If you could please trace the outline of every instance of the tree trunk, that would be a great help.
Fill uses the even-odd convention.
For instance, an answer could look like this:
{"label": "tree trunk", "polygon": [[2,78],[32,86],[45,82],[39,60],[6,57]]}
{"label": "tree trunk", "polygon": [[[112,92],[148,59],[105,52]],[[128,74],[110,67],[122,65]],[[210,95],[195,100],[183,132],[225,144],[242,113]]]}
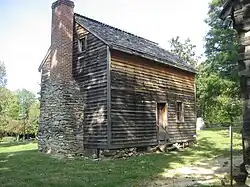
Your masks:
{"label": "tree trunk", "polygon": [[23,141],[25,141],[25,133],[26,135],[25,131],[25,127],[26,123],[25,125],[25,120],[23,120]]}

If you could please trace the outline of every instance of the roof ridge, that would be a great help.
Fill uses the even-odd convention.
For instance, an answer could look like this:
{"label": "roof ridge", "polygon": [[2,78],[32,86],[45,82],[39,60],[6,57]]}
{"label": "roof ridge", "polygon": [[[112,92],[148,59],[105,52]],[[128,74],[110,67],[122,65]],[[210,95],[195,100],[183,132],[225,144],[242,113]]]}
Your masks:
{"label": "roof ridge", "polygon": [[119,50],[123,52],[127,52],[127,53],[141,56],[141,57],[156,61],[187,71],[191,72],[196,73],[195,68],[186,62],[179,56],[172,53],[165,48],[161,46],[156,43],[149,40],[133,34],[122,30],[104,23],[98,21],[81,15],[76,13],[74,13],[75,19],[82,27],[84,27],[96,37],[103,41],[107,45],[115,50]]}
{"label": "roof ridge", "polygon": [[113,26],[107,24],[93,19],[82,15],[77,13],[74,13],[75,15],[83,18],[88,19],[94,22],[105,25],[106,26],[114,29],[128,34],[136,37],[147,41],[153,44],[158,45],[159,45],[158,43],[142,37],[129,32],[125,31]]}

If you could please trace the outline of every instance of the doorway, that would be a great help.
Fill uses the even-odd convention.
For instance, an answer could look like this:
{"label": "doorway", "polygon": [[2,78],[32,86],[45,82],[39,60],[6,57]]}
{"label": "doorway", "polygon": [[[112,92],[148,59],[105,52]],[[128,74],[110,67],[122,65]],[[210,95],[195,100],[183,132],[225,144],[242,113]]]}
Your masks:
{"label": "doorway", "polygon": [[157,103],[157,118],[158,134],[158,139],[159,143],[162,142],[164,142],[168,140],[168,135],[167,131],[168,125],[168,108],[167,103]]}

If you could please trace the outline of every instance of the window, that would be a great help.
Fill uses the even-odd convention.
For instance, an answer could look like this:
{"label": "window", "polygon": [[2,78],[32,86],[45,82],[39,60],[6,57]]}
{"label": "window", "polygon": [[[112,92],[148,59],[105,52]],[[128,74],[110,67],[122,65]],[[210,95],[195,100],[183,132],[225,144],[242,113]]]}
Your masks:
{"label": "window", "polygon": [[176,110],[177,122],[184,122],[184,106],[182,102],[177,101],[176,104]]}
{"label": "window", "polygon": [[156,116],[157,124],[156,124],[158,127],[158,140],[161,141],[166,141],[168,138],[168,108],[167,103],[157,103],[157,107]]}
{"label": "window", "polygon": [[168,123],[168,119],[167,104],[165,103],[157,103],[157,109],[158,123],[159,123],[158,125],[162,127],[164,130],[167,127]]}
{"label": "window", "polygon": [[86,36],[78,40],[78,50],[79,52],[83,52],[87,47],[87,40]]}

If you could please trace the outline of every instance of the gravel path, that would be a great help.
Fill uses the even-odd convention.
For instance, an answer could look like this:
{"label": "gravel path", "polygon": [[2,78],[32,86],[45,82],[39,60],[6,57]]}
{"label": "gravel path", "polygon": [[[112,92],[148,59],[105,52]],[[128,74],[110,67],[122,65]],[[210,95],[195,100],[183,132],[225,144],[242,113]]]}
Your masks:
{"label": "gravel path", "polygon": [[[226,180],[228,184],[229,178],[229,173],[230,169],[229,164],[230,163],[229,158],[221,157],[220,157],[213,160],[205,160],[201,163],[194,166],[187,166],[185,167],[168,170],[167,170],[157,179],[151,182],[146,186],[151,187],[180,187],[195,186],[199,186],[200,184],[207,185],[216,184],[214,183],[219,184],[223,186]],[[233,165],[236,166],[240,165],[242,161],[242,156],[236,156],[233,158],[234,162]]]}

